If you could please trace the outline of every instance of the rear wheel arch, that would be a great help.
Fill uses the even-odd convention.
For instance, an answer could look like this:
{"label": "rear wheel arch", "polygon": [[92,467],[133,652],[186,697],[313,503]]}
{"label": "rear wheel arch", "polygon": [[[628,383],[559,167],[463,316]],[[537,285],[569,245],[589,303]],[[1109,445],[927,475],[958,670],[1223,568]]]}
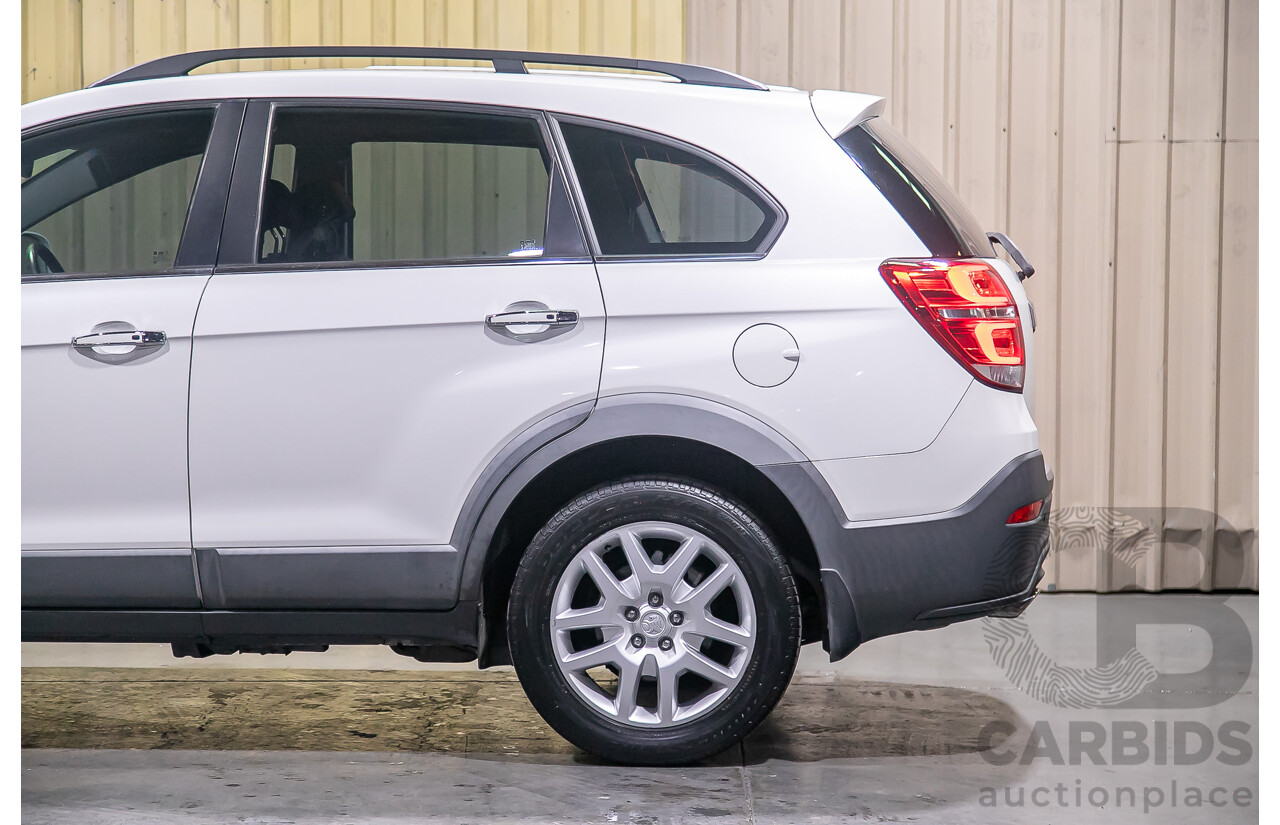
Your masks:
{"label": "rear wheel arch", "polygon": [[759,421],[736,410],[697,398],[645,394],[619,399],[604,399],[584,422],[534,451],[501,481],[481,509],[469,536],[456,545],[465,549],[460,597],[479,600],[482,606],[480,665],[507,663],[505,631],[506,606],[518,562],[534,536],[561,507],[596,485],[640,475],[664,475],[709,487],[738,502],[763,524],[792,566],[801,593],[804,641],[826,639],[826,612],[814,542],[793,503],[757,465],[805,461],[804,456],[783,437]]}

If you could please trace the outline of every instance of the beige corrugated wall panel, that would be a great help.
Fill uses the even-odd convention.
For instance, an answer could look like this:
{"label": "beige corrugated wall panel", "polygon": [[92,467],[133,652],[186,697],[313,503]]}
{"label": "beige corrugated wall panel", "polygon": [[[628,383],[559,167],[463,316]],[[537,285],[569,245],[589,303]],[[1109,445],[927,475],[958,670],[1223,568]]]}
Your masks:
{"label": "beige corrugated wall panel", "polygon": [[949,9],[955,0],[902,0],[904,5],[902,25],[905,56],[902,103],[894,122],[920,151],[950,179],[949,134],[954,131],[950,118],[954,101],[949,70],[952,61],[949,49],[948,25],[950,21]]}
{"label": "beige corrugated wall panel", "polygon": [[1258,62],[1259,58],[1258,21],[1259,14],[1257,0],[1229,0],[1227,10],[1226,81],[1225,88],[1225,130],[1223,137],[1229,140],[1257,141],[1259,136],[1258,118],[1259,108]]}
{"label": "beige corrugated wall panel", "polygon": [[1038,269],[1027,287],[1038,314],[1036,414],[1044,451],[1055,469],[1056,548],[1048,564],[1046,584],[1070,590],[1255,588],[1257,583],[1257,0],[844,0],[839,4],[822,0],[688,0],[688,60],[735,70],[769,83],[866,91],[887,97],[886,115],[946,176],[987,226],[1011,232]]}
{"label": "beige corrugated wall panel", "polygon": [[1112,142],[1118,132],[1119,5],[1102,0],[1063,0],[1061,8],[1061,55],[1060,180],[1063,188],[1058,235],[1056,287],[1059,298],[1058,331],[1059,346],[1055,515],[1076,522],[1073,529],[1060,531],[1052,556],[1057,587],[1064,589],[1106,589],[1108,560],[1103,550],[1111,541],[1111,520],[1106,511],[1111,499],[1113,360],[1114,341],[1116,144]]}
{"label": "beige corrugated wall panel", "polygon": [[693,0],[688,5],[689,29],[698,33],[697,43],[689,42],[690,60],[733,71],[741,71],[738,60],[739,31],[741,24],[737,11],[737,0]]}
{"label": "beige corrugated wall panel", "polygon": [[1224,147],[1222,273],[1221,295],[1222,321],[1219,333],[1220,369],[1219,373],[1217,511],[1220,517],[1213,555],[1214,587],[1256,589],[1258,585],[1258,347],[1258,283],[1256,266],[1258,258],[1258,141],[1227,142]]}
{"label": "beige corrugated wall panel", "polygon": [[[1120,143],[1118,157],[1115,310],[1112,428],[1112,506],[1119,510],[1162,506],[1165,381],[1164,351],[1168,209],[1167,202],[1169,153],[1167,143],[1159,142]],[[1141,557],[1115,556],[1107,570],[1109,589],[1136,587],[1155,589],[1160,575],[1159,553],[1144,553]]]}
{"label": "beige corrugated wall panel", "polygon": [[886,101],[884,116],[892,121],[896,114],[901,73],[895,70],[896,58],[902,52],[897,42],[898,30],[894,0],[844,0],[842,24],[842,74],[840,84],[831,88],[854,89],[884,97]]}
{"label": "beige corrugated wall panel", "polygon": [[1222,165],[1222,144],[1215,141],[1173,143],[1170,169],[1169,270],[1166,354],[1168,365],[1168,402],[1165,414],[1165,547],[1161,586],[1167,588],[1196,588],[1210,585],[1215,503],[1218,299],[1220,190]]}
{"label": "beige corrugated wall panel", "polygon": [[[790,3],[786,0],[743,0],[738,3],[737,28],[739,34],[738,71],[767,84],[788,84],[791,73],[791,26]],[[690,58],[694,63],[701,62],[691,51]]]}
{"label": "beige corrugated wall panel", "polygon": [[952,0],[955,19],[951,48],[957,50],[956,69],[952,71],[954,102],[948,124],[948,135],[952,142],[949,180],[984,227],[1005,226],[1008,185],[1009,40],[1011,16],[1008,0]]}
{"label": "beige corrugated wall panel", "polygon": [[[1118,509],[1160,508],[1163,500],[1166,367],[1164,358],[1168,257],[1170,147],[1167,141],[1171,111],[1173,5],[1165,0],[1127,0],[1121,6],[1121,53],[1116,252],[1114,388],[1113,423],[1112,506]],[[1163,560],[1159,551],[1148,551],[1135,558],[1123,553],[1111,558],[1109,589],[1140,588],[1158,590]]]}
{"label": "beige corrugated wall panel", "polygon": [[1217,511],[1222,520],[1215,543],[1213,576],[1215,587],[1258,587],[1258,347],[1258,93],[1258,5],[1250,0],[1230,0],[1227,9],[1227,33],[1223,162],[1221,310],[1219,337],[1219,361]]}
{"label": "beige corrugated wall panel", "polygon": [[792,60],[793,66],[791,84],[801,88],[838,88],[842,78],[842,30],[839,24],[843,11],[840,0],[809,0],[794,6],[795,28],[795,46]]}
{"label": "beige corrugated wall panel", "polygon": [[1165,434],[1166,468],[1163,588],[1210,588],[1212,579],[1217,448],[1217,352],[1222,142],[1226,0],[1180,0],[1174,17],[1172,118],[1170,170],[1169,285],[1166,349],[1169,382]]}
{"label": "beige corrugated wall panel", "polygon": [[[1035,417],[1039,427],[1042,450],[1051,466],[1058,466],[1057,424],[1059,356],[1059,284],[1057,257],[1057,234],[1060,218],[1060,177],[1059,121],[1062,102],[1058,68],[1061,39],[1061,0],[1018,0],[1008,7],[1010,38],[1008,56],[1003,65],[1009,82],[1009,104],[1003,110],[1008,141],[1004,225],[1028,256],[1040,267],[1040,276],[1026,282],[1027,291],[1036,308],[1038,324],[1035,339],[1037,372],[1035,380]],[[1057,584],[1056,565],[1047,566],[1045,586]],[[1007,181],[1017,181],[1017,186],[1008,186]]]}

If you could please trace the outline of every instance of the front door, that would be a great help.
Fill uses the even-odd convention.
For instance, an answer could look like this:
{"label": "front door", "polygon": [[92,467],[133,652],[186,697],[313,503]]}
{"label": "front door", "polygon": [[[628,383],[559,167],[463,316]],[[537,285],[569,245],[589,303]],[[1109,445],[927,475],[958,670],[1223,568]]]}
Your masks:
{"label": "front door", "polygon": [[22,428],[23,606],[41,608],[199,608],[191,548],[187,470],[187,401],[192,329],[201,293],[209,278],[243,104],[233,102],[95,118],[36,131],[23,139]]}
{"label": "front door", "polygon": [[253,103],[270,135],[266,157],[237,163],[235,191],[242,191],[242,172],[254,174],[253,201],[231,209],[259,213],[249,261],[237,261],[233,244],[206,289],[196,322],[191,393],[191,471],[193,534],[208,608],[444,609],[456,602],[460,555],[448,542],[465,499],[487,463],[521,431],[558,411],[596,399],[604,337],[603,303],[595,273],[544,138],[544,122],[535,114],[363,103],[343,106],[275,105],[269,118]]}

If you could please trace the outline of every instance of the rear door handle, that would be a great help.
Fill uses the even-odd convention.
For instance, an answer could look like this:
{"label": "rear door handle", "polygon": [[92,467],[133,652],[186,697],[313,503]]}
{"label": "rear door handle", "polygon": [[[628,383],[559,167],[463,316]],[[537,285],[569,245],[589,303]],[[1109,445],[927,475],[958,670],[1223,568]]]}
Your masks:
{"label": "rear door handle", "polygon": [[122,330],[96,332],[74,337],[71,342],[74,347],[85,349],[108,346],[133,346],[137,348],[152,348],[161,346],[167,341],[166,334],[162,331]]}
{"label": "rear door handle", "polygon": [[486,325],[497,328],[504,328],[524,326],[570,327],[578,324],[579,316],[578,311],[564,310],[520,310],[487,315],[485,319]]}

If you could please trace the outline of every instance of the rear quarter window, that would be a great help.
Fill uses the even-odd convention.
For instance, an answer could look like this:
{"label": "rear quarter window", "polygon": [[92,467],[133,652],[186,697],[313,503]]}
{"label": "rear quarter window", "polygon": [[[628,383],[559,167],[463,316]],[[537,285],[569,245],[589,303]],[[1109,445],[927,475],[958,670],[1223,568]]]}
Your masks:
{"label": "rear quarter window", "polygon": [[874,118],[842,134],[836,141],[891,204],[935,257],[994,257],[995,253],[980,224],[934,167],[892,127],[878,118]]}
{"label": "rear quarter window", "polygon": [[653,137],[561,120],[561,128],[584,198],[602,255],[626,257],[748,255],[764,254],[782,227],[783,211],[764,191],[706,155]]}

